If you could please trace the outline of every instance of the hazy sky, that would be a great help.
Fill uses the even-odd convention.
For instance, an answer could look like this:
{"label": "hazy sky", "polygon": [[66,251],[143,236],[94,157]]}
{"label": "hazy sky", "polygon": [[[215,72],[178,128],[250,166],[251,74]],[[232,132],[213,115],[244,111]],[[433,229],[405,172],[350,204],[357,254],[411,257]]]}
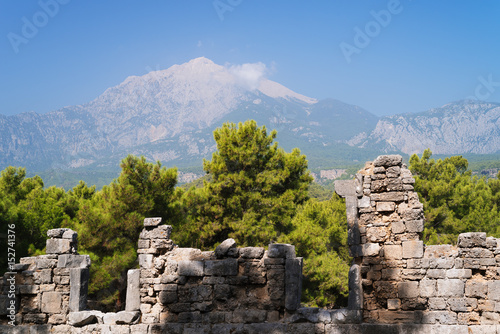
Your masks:
{"label": "hazy sky", "polygon": [[203,55],[219,64],[263,63],[273,70],[268,77],[299,93],[319,99],[332,98],[358,105],[378,115],[422,111],[468,97],[500,103],[500,1],[408,1],[342,1],[244,0],[110,1],[46,0],[37,1],[1,0],[0,5],[0,114],[9,115],[30,111],[41,113],[91,101],[107,88],[118,84],[131,75],[142,75],[152,70],[163,69]]}

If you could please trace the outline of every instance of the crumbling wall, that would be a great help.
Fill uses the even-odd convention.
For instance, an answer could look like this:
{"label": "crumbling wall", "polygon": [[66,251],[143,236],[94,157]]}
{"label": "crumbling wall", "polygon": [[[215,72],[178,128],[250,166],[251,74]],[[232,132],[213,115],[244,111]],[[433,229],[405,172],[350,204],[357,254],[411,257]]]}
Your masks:
{"label": "crumbling wall", "polygon": [[[320,334],[377,333],[463,334],[470,333],[500,333],[500,263],[500,251],[498,240],[483,233],[466,233],[459,236],[457,245],[425,246],[421,240],[424,223],[423,207],[414,188],[414,179],[402,161],[401,155],[379,156],[359,172],[354,180],[336,182],[336,192],[345,198],[348,227],[348,241],[353,261],[349,274],[349,304],[347,309],[331,310],[300,307],[302,258],[297,258],[293,245],[271,244],[266,251],[263,247],[238,247],[232,239],[225,240],[214,252],[203,252],[197,249],[177,247],[171,239],[171,226],[161,224],[161,218],[146,218],[138,243],[138,268],[128,271],[126,310],[118,313],[105,313],[86,309],[86,298],[90,260],[88,256],[77,255],[76,232],[66,229],[49,230],[46,255],[21,259],[1,281],[0,311],[4,324],[0,326],[1,333],[205,333],[316,333]],[[8,325],[9,292],[13,285],[15,292],[15,328]]]}

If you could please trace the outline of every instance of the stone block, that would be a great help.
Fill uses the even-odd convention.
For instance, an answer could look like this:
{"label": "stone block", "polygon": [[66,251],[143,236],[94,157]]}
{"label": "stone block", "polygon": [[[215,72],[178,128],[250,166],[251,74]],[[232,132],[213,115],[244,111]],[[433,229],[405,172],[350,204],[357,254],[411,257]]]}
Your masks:
{"label": "stone block", "polygon": [[229,258],[221,260],[205,261],[205,275],[218,276],[236,276],[238,273],[238,260],[233,258]]}
{"label": "stone block", "polygon": [[408,281],[406,282],[402,282],[398,283],[398,296],[401,298],[417,298],[419,295],[419,282],[415,281]]}
{"label": "stone block", "polygon": [[356,196],[356,187],[354,181],[355,180],[336,180],[334,183],[334,187],[335,191],[339,196],[343,197],[352,196]]}
{"label": "stone block", "polygon": [[59,313],[61,312],[62,300],[62,294],[59,292],[44,292],[42,295],[41,311],[44,313]]}
{"label": "stone block", "polygon": [[489,281],[488,284],[488,298],[489,300],[500,301],[500,281]]}
{"label": "stone block", "polygon": [[82,311],[78,312],[70,312],[68,315],[68,325],[74,326],[76,327],[80,327],[94,323],[100,322],[102,323],[102,319],[104,315],[102,312],[98,311]]}
{"label": "stone block", "polygon": [[89,278],[89,268],[74,268],[70,270],[70,285],[69,308],[70,312],[76,312],[81,311],[86,309],[87,303],[88,286]]}
{"label": "stone block", "polygon": [[300,307],[301,294],[302,288],[302,272],[303,260],[300,256],[299,258],[287,258],[285,268],[285,308],[288,310],[295,310]]}
{"label": "stone block", "polygon": [[68,229],[62,234],[62,238],[64,239],[68,239],[71,241],[69,242],[76,243],[77,241],[78,236],[77,232],[70,229]]}
{"label": "stone block", "polygon": [[399,299],[388,299],[387,302],[387,308],[390,310],[399,310],[401,307],[401,300]]}
{"label": "stone block", "polygon": [[427,324],[435,324],[452,325],[457,324],[457,315],[455,312],[445,311],[424,311],[422,315],[422,323]]}
{"label": "stone block", "polygon": [[457,242],[458,247],[466,248],[479,247],[486,247],[486,233],[484,232],[470,232],[468,233],[463,233],[458,236],[458,244]]}
{"label": "stone block", "polygon": [[434,280],[421,280],[419,286],[420,290],[419,293],[420,297],[428,298],[431,297],[435,296],[436,292],[436,281]]}
{"label": "stone block", "polygon": [[400,234],[405,232],[406,230],[406,228],[404,222],[400,221],[398,222],[392,222],[391,225],[391,230],[393,234]]}
{"label": "stone block", "polygon": [[139,237],[141,239],[170,239],[172,228],[170,225],[161,225],[150,230],[146,229],[143,229]]}
{"label": "stone block", "polygon": [[[420,322],[420,313],[413,311],[388,311],[382,310],[378,312],[379,317],[378,322],[387,324],[388,323],[392,324],[411,323],[416,323]],[[400,333],[396,327],[391,331],[383,331],[379,333]],[[373,332],[366,332],[369,333],[375,333]]]}
{"label": "stone block", "polygon": [[472,270],[470,269],[450,269],[446,271],[446,277],[449,278],[456,278],[467,279],[472,277]]}
{"label": "stone block", "polygon": [[250,309],[248,310],[242,309],[238,309],[233,311],[233,315],[232,320],[233,323],[261,323],[265,321],[266,321],[267,313],[265,310],[254,310]]}
{"label": "stone block", "polygon": [[280,244],[276,243],[274,244],[270,244],[268,250],[268,257],[271,258],[285,258],[289,259],[291,258],[295,258],[295,246],[288,244]]}
{"label": "stone block", "polygon": [[361,208],[367,208],[371,207],[371,201],[370,197],[366,196],[364,196],[360,199],[358,199],[358,207]]}
{"label": "stone block", "polygon": [[431,310],[443,310],[447,308],[447,306],[446,299],[442,298],[429,298],[428,303],[430,311]]}
{"label": "stone block", "polygon": [[234,248],[236,247],[236,243],[234,239],[230,238],[229,238],[225,240],[217,247],[216,246],[215,253],[216,258],[220,258],[219,259],[224,257],[227,256],[229,249]]}
{"label": "stone block", "polygon": [[239,250],[240,257],[248,259],[259,259],[263,257],[265,249],[262,247],[244,247]]}
{"label": "stone block", "polygon": [[362,255],[365,256],[378,256],[381,248],[379,244],[377,243],[367,243],[362,245]]}
{"label": "stone block", "polygon": [[406,259],[411,258],[419,258],[423,257],[424,251],[423,245],[423,241],[417,240],[413,240],[409,241],[403,241],[402,244],[402,257]]}
{"label": "stone block", "polygon": [[465,293],[465,285],[463,281],[459,279],[437,279],[437,295],[440,297],[450,297],[459,298],[464,297]]}
{"label": "stone block", "polygon": [[401,172],[401,168],[398,166],[394,166],[387,168],[386,173],[387,177],[392,178],[396,178],[400,176]]}
{"label": "stone block", "polygon": [[371,200],[375,201],[386,202],[400,202],[404,201],[404,192],[386,192],[384,193],[375,193],[370,195]]}
{"label": "stone block", "polygon": [[162,218],[160,217],[156,217],[152,218],[145,218],[143,224],[146,227],[155,227],[161,224]]}
{"label": "stone block", "polygon": [[384,256],[386,259],[393,260],[401,260],[402,258],[402,246],[400,245],[384,245]]}
{"label": "stone block", "polygon": [[385,268],[387,269],[382,269],[382,279],[387,280],[399,280],[401,277],[401,269],[399,268]]}
{"label": "stone block", "polygon": [[378,226],[376,227],[367,227],[366,230],[366,238],[367,238],[369,242],[382,242],[386,240],[388,236],[389,232],[387,228],[383,226],[379,227]]}
{"label": "stone block", "polygon": [[127,271],[127,283],[126,300],[126,304],[125,311],[138,311],[140,308],[140,269],[132,269]]}
{"label": "stone block", "polygon": [[153,254],[139,254],[138,257],[139,262],[139,266],[144,269],[152,269],[153,267]]}
{"label": "stone block", "polygon": [[465,285],[465,296],[469,297],[484,298],[485,298],[488,292],[488,282],[483,280],[468,280]]}
{"label": "stone block", "polygon": [[348,288],[349,292],[348,301],[348,310],[361,310],[363,307],[363,294],[361,276],[361,269],[359,264],[354,263],[350,267],[348,275]]}
{"label": "stone block", "polygon": [[500,323],[500,314],[499,314],[495,312],[483,312],[481,316],[481,321],[480,319],[481,325],[489,325],[487,324],[494,325]]}
{"label": "stone block", "polygon": [[46,244],[46,253],[49,254],[63,254],[70,253],[71,251],[71,241],[68,239],[47,239]]}
{"label": "stone block", "polygon": [[179,275],[184,276],[203,276],[204,274],[204,265],[203,261],[191,261],[183,260],[178,262],[178,271]]}
{"label": "stone block", "polygon": [[67,254],[63,254],[65,255],[60,255],[58,256],[58,260],[57,267],[60,268],[86,268],[90,267],[91,263],[91,261],[89,255],[81,255]]}
{"label": "stone block", "polygon": [[51,229],[47,231],[47,236],[51,238],[62,238],[64,232],[71,230],[68,228],[57,228],[55,229]]}
{"label": "stone block", "polygon": [[406,221],[405,223],[406,229],[408,232],[417,233],[423,232],[424,228],[424,220],[422,219],[418,219],[420,220],[414,220]]}
{"label": "stone block", "polygon": [[378,156],[373,163],[374,168],[375,167],[384,167],[401,166],[402,162],[402,156],[400,155],[381,155],[383,156]]}
{"label": "stone block", "polygon": [[381,212],[391,212],[395,210],[395,203],[393,202],[377,202],[376,205],[376,211]]}

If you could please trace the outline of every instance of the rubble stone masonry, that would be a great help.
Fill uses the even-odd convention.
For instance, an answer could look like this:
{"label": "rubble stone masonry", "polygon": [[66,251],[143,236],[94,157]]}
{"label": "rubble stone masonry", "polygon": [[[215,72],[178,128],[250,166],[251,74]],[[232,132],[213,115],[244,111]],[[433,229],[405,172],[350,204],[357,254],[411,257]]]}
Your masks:
{"label": "rubble stone masonry", "polygon": [[[348,240],[353,261],[349,274],[349,303],[347,309],[329,310],[300,307],[302,279],[302,258],[296,257],[294,246],[286,244],[270,244],[266,250],[262,247],[238,247],[232,238],[225,240],[215,251],[205,252],[191,248],[179,248],[171,239],[171,226],[161,224],[161,218],[146,218],[138,242],[138,269],[129,270],[125,311],[106,313],[86,309],[90,257],[77,254],[77,234],[69,229],[48,230],[46,255],[25,258],[1,279],[0,312],[2,318],[1,333],[272,333],[312,333],[333,334],[356,333],[433,333],[437,334],[500,333],[500,250],[498,240],[483,233],[460,234],[456,245],[425,246],[420,239],[424,226],[423,207],[414,188],[414,179],[399,155],[379,156],[359,172],[354,180],[336,182],[336,192],[345,198],[348,227]],[[16,326],[8,326],[7,315],[9,280],[14,277],[16,285]]]}

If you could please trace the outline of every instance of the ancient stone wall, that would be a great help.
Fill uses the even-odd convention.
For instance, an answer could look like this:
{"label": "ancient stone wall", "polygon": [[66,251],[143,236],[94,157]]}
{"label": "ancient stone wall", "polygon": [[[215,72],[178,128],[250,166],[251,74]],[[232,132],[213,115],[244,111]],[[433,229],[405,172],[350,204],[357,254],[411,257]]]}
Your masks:
{"label": "ancient stone wall", "polygon": [[[353,262],[349,274],[349,304],[347,309],[331,310],[300,307],[302,258],[297,258],[293,245],[271,244],[266,251],[263,247],[238,247],[232,239],[225,240],[215,251],[205,252],[190,248],[178,248],[171,239],[171,226],[161,224],[161,218],[146,218],[138,244],[138,268],[128,271],[127,292],[125,310],[117,313],[105,313],[87,309],[86,303],[90,261],[89,256],[77,255],[76,232],[66,229],[48,230],[47,255],[25,258],[1,279],[0,312],[2,316],[1,333],[220,333],[311,333],[326,334],[369,333],[422,333],[429,334],[500,333],[500,263],[500,249],[497,239],[489,237],[484,233],[466,233],[459,236],[457,245],[425,246],[421,240],[424,223],[423,207],[414,188],[414,179],[399,156],[382,156],[366,165],[353,180],[336,182],[336,192],[346,199],[349,244]],[[9,310],[11,289],[15,291],[15,310]],[[8,326],[9,316],[14,316],[16,327]]]}

